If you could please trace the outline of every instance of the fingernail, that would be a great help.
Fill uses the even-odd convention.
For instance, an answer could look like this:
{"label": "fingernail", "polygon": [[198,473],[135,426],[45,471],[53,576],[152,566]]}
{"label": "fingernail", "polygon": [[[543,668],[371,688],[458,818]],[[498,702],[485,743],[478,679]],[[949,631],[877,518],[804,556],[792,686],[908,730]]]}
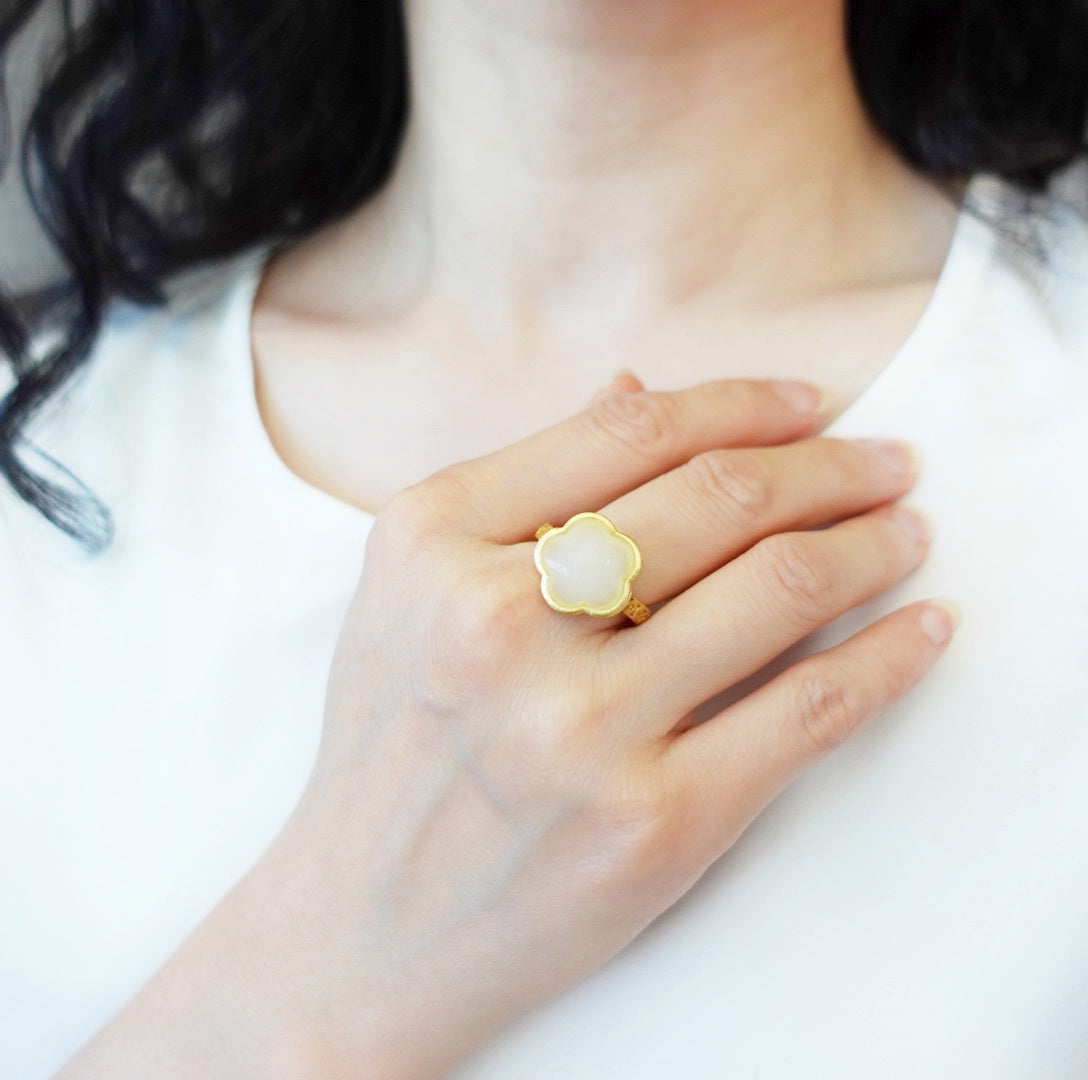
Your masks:
{"label": "fingernail", "polygon": [[940,598],[929,602],[920,617],[920,624],[925,634],[935,646],[942,646],[948,642],[962,622],[962,612],[956,603],[946,598]]}
{"label": "fingernail", "polygon": [[876,439],[860,439],[856,442],[865,450],[876,457],[891,474],[898,476],[914,475],[918,470],[918,456],[914,449],[908,444],[896,441]]}
{"label": "fingernail", "polygon": [[824,393],[817,387],[805,382],[789,380],[773,380],[772,384],[775,391],[788,407],[802,414],[811,414],[819,411],[824,401]]}
{"label": "fingernail", "polygon": [[918,510],[899,505],[893,512],[893,518],[900,527],[915,544],[923,545],[931,538],[931,530],[927,518]]}
{"label": "fingernail", "polygon": [[[588,404],[592,406],[602,399],[617,394],[626,393],[642,387],[642,383],[629,368],[621,368],[613,377],[608,385],[597,390],[590,399]],[[629,385],[626,390],[616,385],[625,379],[634,381],[634,387]]]}

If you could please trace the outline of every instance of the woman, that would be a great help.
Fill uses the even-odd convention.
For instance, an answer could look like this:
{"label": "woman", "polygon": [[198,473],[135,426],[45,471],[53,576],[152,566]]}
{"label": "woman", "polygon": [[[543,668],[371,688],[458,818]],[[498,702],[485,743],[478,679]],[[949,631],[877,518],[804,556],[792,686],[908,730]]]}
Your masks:
{"label": "woman", "polygon": [[[80,293],[63,340],[28,351],[9,329],[15,379],[5,413],[5,473],[20,495],[4,500],[5,852],[16,885],[5,897],[6,1076],[123,1077],[742,1077],[1074,1077],[1086,1071],[1088,855],[1085,514],[1077,493],[1085,459],[1087,231],[1050,183],[1082,154],[1088,19],[1082,5],[957,5],[665,0],[411,0],[404,66],[396,5],[94,6],[35,117],[39,203],[73,264]],[[589,510],[607,517],[643,570],[615,587],[652,610],[597,617],[552,610],[565,588],[554,528]],[[114,516],[109,528],[50,461],[72,468]],[[1033,226],[1047,259],[1004,239],[999,225]],[[99,553],[80,557],[65,530]]]}

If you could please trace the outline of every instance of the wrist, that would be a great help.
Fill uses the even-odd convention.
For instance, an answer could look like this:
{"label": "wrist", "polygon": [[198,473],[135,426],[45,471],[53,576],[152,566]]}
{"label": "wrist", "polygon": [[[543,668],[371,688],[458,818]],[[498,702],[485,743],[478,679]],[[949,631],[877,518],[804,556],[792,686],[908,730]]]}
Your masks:
{"label": "wrist", "polygon": [[265,860],[232,892],[205,927],[208,935],[200,949],[201,956],[215,958],[206,979],[214,985],[207,1004],[213,1015],[206,1027],[230,1027],[234,1048],[228,1057],[260,1067],[251,1073],[235,1071],[234,1065],[223,1071],[223,1080],[251,1076],[266,1080],[427,1080],[420,1074],[404,1073],[395,1048],[384,1044],[378,1033],[387,1027],[383,1010],[360,998],[357,987],[345,985],[320,936],[321,915],[309,890],[302,900],[303,912],[292,902],[296,893]]}
{"label": "wrist", "polygon": [[224,938],[241,944],[240,953],[247,958],[244,983],[271,988],[261,1010],[278,1018],[281,1049],[278,1056],[308,1080],[439,1080],[503,1025],[474,995],[456,951],[428,947],[408,955],[393,943],[398,940],[396,913],[370,911],[367,899],[376,896],[372,860],[343,859],[339,847],[326,848],[328,835],[302,806],[264,858],[235,891],[225,912]]}
{"label": "wrist", "polygon": [[282,934],[282,919],[268,916],[273,908],[261,875],[252,872],[228,895],[137,994],[53,1079],[58,1080],[142,1080],[149,1076],[169,1080],[408,1080],[393,1052],[366,1044],[357,1027],[350,1032],[334,1019],[343,1002],[337,1001],[334,991],[293,962],[295,949]]}
{"label": "wrist", "polygon": [[264,1044],[264,1070],[253,1075],[267,1080],[438,1080],[457,1062],[452,1060],[432,1069],[426,1063],[433,1044],[424,1038],[407,1003],[381,984],[379,957],[365,955],[361,897],[347,904],[356,933],[347,933],[336,897],[357,896],[356,890],[338,881],[329,881],[329,865],[315,855],[319,845],[311,834],[290,826],[208,921],[202,954],[228,958],[228,964],[218,966],[217,994],[219,1015],[238,1017],[249,1041]]}

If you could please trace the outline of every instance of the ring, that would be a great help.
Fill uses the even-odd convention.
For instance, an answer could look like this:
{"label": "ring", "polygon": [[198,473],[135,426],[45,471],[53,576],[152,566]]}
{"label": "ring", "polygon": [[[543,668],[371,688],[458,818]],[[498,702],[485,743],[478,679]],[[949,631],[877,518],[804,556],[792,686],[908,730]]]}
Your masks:
{"label": "ring", "polygon": [[583,613],[598,617],[609,617],[622,612],[635,624],[645,622],[652,614],[648,607],[632,595],[632,584],[642,568],[641,551],[633,539],[617,530],[611,521],[596,512],[583,512],[572,517],[560,528],[545,522],[536,532],[535,564],[541,575],[541,590],[545,600],[553,609],[565,614]]}

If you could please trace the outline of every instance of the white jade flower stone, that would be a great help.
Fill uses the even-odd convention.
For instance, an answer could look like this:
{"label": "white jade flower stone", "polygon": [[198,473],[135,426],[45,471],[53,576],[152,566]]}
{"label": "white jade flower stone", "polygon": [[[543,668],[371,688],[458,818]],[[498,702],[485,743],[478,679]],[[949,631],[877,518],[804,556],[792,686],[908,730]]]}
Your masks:
{"label": "white jade flower stone", "polygon": [[541,588],[544,598],[553,609],[565,613],[584,613],[601,617],[613,616],[624,610],[632,596],[632,584],[641,570],[641,554],[635,542],[617,529],[606,517],[593,512],[584,512],[571,517],[563,527],[549,529],[538,539],[533,559],[542,576]]}

